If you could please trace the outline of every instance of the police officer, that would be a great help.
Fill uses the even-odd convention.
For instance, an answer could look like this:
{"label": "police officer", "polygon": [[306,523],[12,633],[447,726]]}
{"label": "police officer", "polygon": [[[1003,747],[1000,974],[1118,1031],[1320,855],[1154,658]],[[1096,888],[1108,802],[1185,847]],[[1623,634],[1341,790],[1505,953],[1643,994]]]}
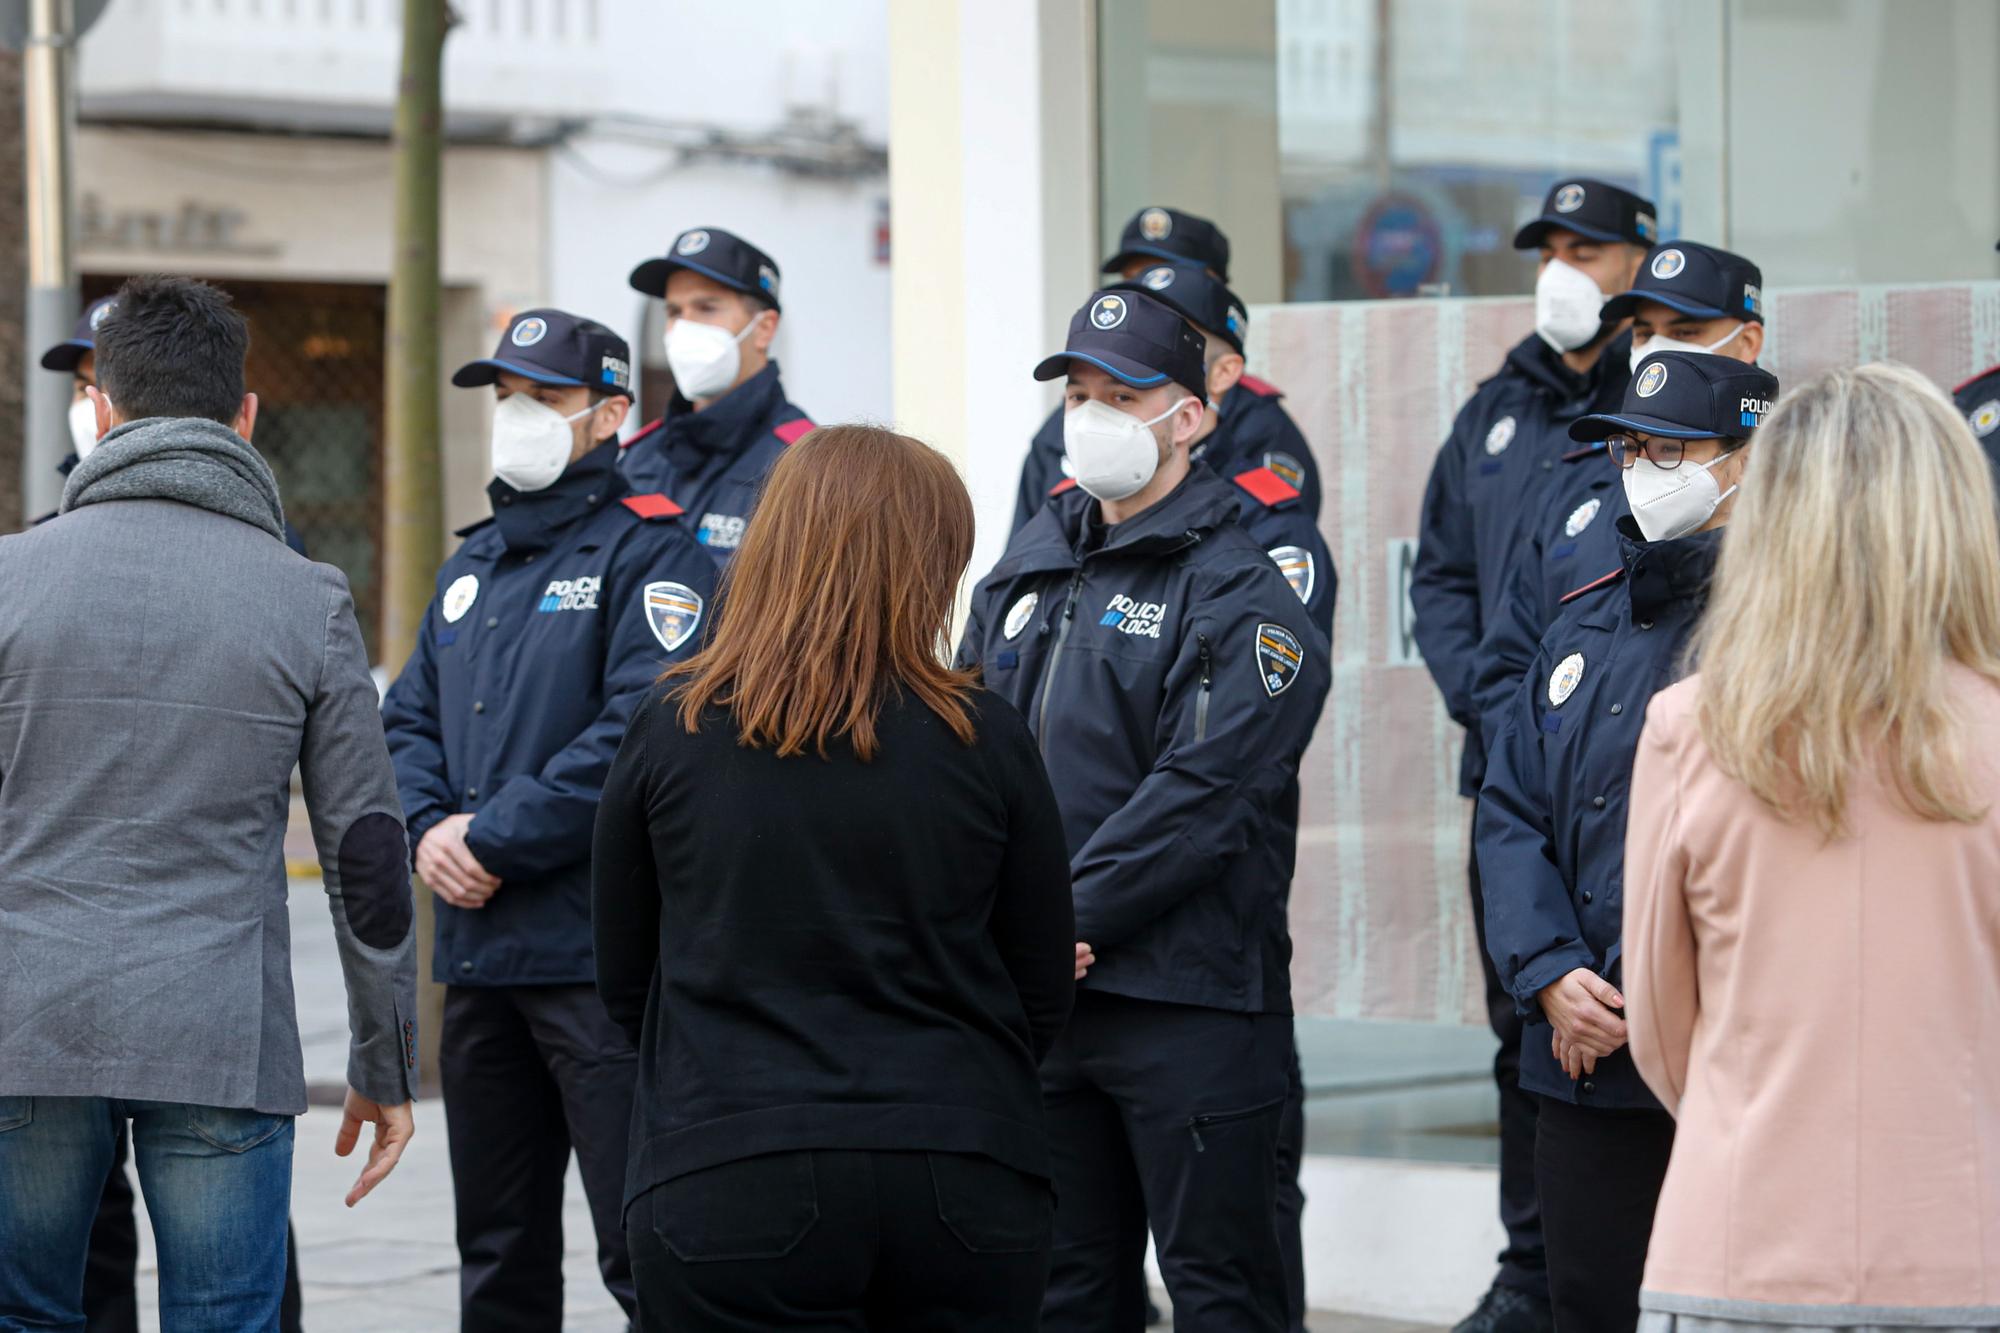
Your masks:
{"label": "police officer", "polygon": [[1629,1056],[1619,987],[1624,835],[1628,800],[1672,800],[1671,792],[1630,792],[1631,769],[1649,699],[1682,675],[1688,639],[1703,610],[1722,533],[1747,462],[1749,439],[1779,393],[1776,378],[1759,367],[1716,355],[1663,350],[1641,361],[1619,412],[1587,416],[1569,428],[1578,441],[1606,440],[1631,512],[1618,521],[1622,562],[1572,593],[1516,692],[1492,753],[1480,802],[1478,857],[1486,886],[1486,943],[1503,984],[1527,1017],[1519,1084],[1540,1100],[1535,1161],[1556,1327],[1614,1333],[1635,1328],[1645,1251],[1673,1137],[1673,1118],[1650,1096]]}
{"label": "police officer", "polygon": [[[1282,390],[1239,369],[1235,379],[1210,392],[1227,428],[1208,445],[1209,465],[1226,477],[1250,468],[1267,468],[1299,493],[1307,519],[1317,522],[1322,498],[1317,466],[1302,434],[1281,406]],[[1125,226],[1118,251],[1104,261],[1103,271],[1132,282],[1163,263],[1201,268],[1217,284],[1227,284],[1230,249],[1226,236],[1210,221],[1169,208],[1150,207],[1139,210]],[[1050,414],[1032,440],[1021,474],[1013,530],[1018,532],[1065,480],[1062,428],[1063,409],[1059,406]]]}
{"label": "police officer", "polygon": [[1976,438],[1996,469],[2000,471],[2000,366],[1995,366],[1961,383],[1953,392],[1954,403],[1966,418]]}
{"label": "police officer", "polygon": [[665,300],[665,352],[677,389],[663,416],[629,439],[622,460],[627,478],[636,489],[669,493],[686,509],[693,532],[717,562],[726,562],[740,542],[758,485],[779,452],[814,428],[804,412],[786,399],[777,362],[769,355],[781,319],[779,267],[766,253],[724,229],[709,227],[682,231],[664,257],[645,260],[628,277],[633,289]]}
{"label": "police officer", "polygon": [[[1540,214],[1516,232],[1514,248],[1539,252],[1534,331],[1508,353],[1502,366],[1461,409],[1433,467],[1425,494],[1410,592],[1415,615],[1414,639],[1454,721],[1467,728],[1460,793],[1476,797],[1485,766],[1474,693],[1481,637],[1499,606],[1524,513],[1532,513],[1567,444],[1566,425],[1590,411],[1616,406],[1629,373],[1623,333],[1600,314],[1605,299],[1628,288],[1657,232],[1654,205],[1633,193],[1590,178],[1569,178],[1551,187]],[[1500,1096],[1500,1214],[1509,1239],[1493,1286],[1455,1333],[1537,1333],[1550,1327],[1532,1164],[1535,1103],[1515,1086],[1521,1025],[1490,969],[1485,977],[1489,1021],[1500,1041],[1494,1072]],[[1468,870],[1476,927],[1484,917],[1476,860]]]}
{"label": "police officer", "polygon": [[630,1316],[636,1301],[620,1217],[636,1054],[596,997],[590,928],[588,850],[599,791],[636,702],[665,666],[692,651],[713,590],[715,564],[683,527],[680,508],[660,493],[634,494],[616,466],[617,432],[631,402],[630,356],[625,341],[600,324],[549,308],[516,315],[490,358],[469,363],[452,376],[458,387],[494,386],[491,446],[493,517],[462,531],[466,541],[444,564],[413,655],[384,702],[384,719],[418,871],[438,898],[434,974],[447,987],[440,1052],[460,1251],[463,1329],[554,1330],[561,1326],[562,1204],[566,1166],[574,1147],[595,1226],[603,1280]]}
{"label": "police officer", "polygon": [[1037,378],[1066,377],[1065,444],[1079,483],[1044,507],[977,590],[959,658],[1021,710],[1038,737],[1061,805],[1071,853],[1079,936],[1096,954],[1069,1026],[1042,1068],[1060,1209],[1044,1329],[1134,1330],[1145,1318],[1141,1264],[1149,1222],[1181,1330],[1284,1330],[1287,1316],[1274,1218],[1276,1142],[1291,1050],[1290,949],[1284,907],[1295,858],[1297,764],[1328,688],[1328,644],[1264,549],[1235,523],[1241,491],[1188,458],[1204,417],[1204,339],[1175,311],[1141,291],[1100,291],[1073,319],[1066,348],[1036,367]]}
{"label": "police officer", "polygon": [[[1554,471],[1548,493],[1523,536],[1506,589],[1482,640],[1475,697],[1489,743],[1542,637],[1559,612],[1561,597],[1581,583],[1580,571],[1597,571],[1615,566],[1620,552],[1615,521],[1627,513],[1618,472],[1600,441],[1572,448]],[[1677,241],[1658,246],[1649,256],[1632,289],[1605,302],[1604,319],[1631,319],[1633,364],[1656,351],[1674,350],[1720,354],[1754,365],[1764,346],[1762,271],[1743,256],[1693,242]]]}

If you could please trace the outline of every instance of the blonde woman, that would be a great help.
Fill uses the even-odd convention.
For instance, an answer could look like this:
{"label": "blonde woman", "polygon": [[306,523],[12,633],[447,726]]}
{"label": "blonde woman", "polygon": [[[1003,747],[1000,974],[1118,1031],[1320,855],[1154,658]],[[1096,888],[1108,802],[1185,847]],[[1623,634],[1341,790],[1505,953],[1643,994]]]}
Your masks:
{"label": "blonde woman", "polygon": [[1759,433],[1759,463],[1725,543],[1697,650],[1701,672],[1653,699],[1634,769],[1625,876],[1625,984],[1630,1047],[1641,1072],[1679,1126],[1651,1243],[1642,1298],[1645,1333],[1788,1329],[2000,1329],[2000,543],[1990,471],[1965,423],[1940,391],[1909,369],[1877,365],[1825,374],[1788,394]]}

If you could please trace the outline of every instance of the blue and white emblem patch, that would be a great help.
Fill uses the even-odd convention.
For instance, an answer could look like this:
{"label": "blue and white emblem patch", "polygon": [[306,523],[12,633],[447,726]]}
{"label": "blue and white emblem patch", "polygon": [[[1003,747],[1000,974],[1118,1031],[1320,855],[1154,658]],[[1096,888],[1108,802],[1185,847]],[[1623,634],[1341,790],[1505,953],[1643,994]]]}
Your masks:
{"label": "blue and white emblem patch", "polygon": [[1554,670],[1548,684],[1547,695],[1551,707],[1560,708],[1574,693],[1582,681],[1586,664],[1582,653],[1573,653],[1562,660]]}
{"label": "blue and white emblem patch", "polygon": [[1285,691],[1296,679],[1304,659],[1303,646],[1298,638],[1283,626],[1267,622],[1259,625],[1256,630],[1256,656],[1264,688],[1269,696],[1275,697]]}
{"label": "blue and white emblem patch", "polygon": [[1030,621],[1039,603],[1039,592],[1029,592],[1014,603],[1007,614],[1003,627],[1003,637],[1010,641],[1017,637]]}
{"label": "blue and white emblem patch", "polygon": [[1316,572],[1314,558],[1310,552],[1296,545],[1282,545],[1267,552],[1302,603],[1309,601],[1314,586]]}
{"label": "blue and white emblem patch", "polygon": [[467,574],[459,577],[447,588],[441,600],[440,610],[446,623],[455,623],[463,617],[475,602],[479,591],[479,580],[475,575]]}
{"label": "blue and white emblem patch", "polygon": [[1574,538],[1587,529],[1601,510],[1602,502],[1600,498],[1593,497],[1573,510],[1566,521],[1564,531],[1567,537]]}
{"label": "blue and white emblem patch", "polygon": [[654,582],[646,585],[643,591],[644,605],[647,623],[656,638],[669,653],[677,649],[693,635],[701,620],[704,608],[703,598],[687,585],[675,582]]}

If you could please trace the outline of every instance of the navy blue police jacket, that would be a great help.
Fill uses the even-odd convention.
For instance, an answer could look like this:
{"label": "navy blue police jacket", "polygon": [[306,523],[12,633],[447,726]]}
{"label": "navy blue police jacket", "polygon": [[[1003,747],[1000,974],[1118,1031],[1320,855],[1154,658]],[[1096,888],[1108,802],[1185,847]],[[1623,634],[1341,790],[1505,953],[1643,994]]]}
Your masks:
{"label": "navy blue police jacket", "polygon": [[1176,491],[1128,521],[1105,528],[1097,502],[1078,489],[1056,496],[1019,535],[977,591],[957,660],[982,669],[986,686],[1018,707],[1036,735],[1061,808],[1071,860],[1078,936],[1099,955],[1085,987],[1132,997],[1242,1012],[1291,1012],[1286,909],[1295,859],[1299,761],[1329,688],[1329,645],[1264,550],[1235,523],[1240,492],[1205,469],[1194,468]]}
{"label": "navy blue police jacket", "polygon": [[1620,564],[1622,548],[1615,521],[1629,514],[1620,473],[1601,444],[1568,454],[1553,474],[1555,481],[1523,536],[1509,580],[1481,642],[1474,690],[1485,746],[1490,751],[1518,685],[1534,657],[1542,637],[1558,618],[1566,595]]}
{"label": "navy blue police jacket", "polygon": [[[1577,593],[1543,639],[1497,738],[1481,795],[1476,830],[1478,864],[1485,892],[1486,942],[1501,981],[1529,1022],[1522,1041],[1519,1082],[1528,1091],[1591,1107],[1658,1108],[1625,1048],[1598,1062],[1593,1074],[1572,1082],[1551,1051],[1551,1030],[1537,1000],[1542,989],[1580,967],[1621,986],[1624,848],[1632,766],[1650,698],[1683,676],[1688,639],[1704,608],[1723,529],[1658,543],[1645,543],[1629,517],[1618,521],[1623,564]],[[1672,799],[1670,793],[1640,793],[1644,800]]]}
{"label": "navy blue police jacket", "polygon": [[493,481],[494,517],[463,530],[464,544],[444,563],[413,654],[386,696],[383,717],[412,850],[442,818],[470,812],[467,846],[502,885],[482,909],[436,902],[435,980],[460,986],[592,983],[589,853],[599,793],[634,709],[664,667],[696,650],[709,612],[717,573],[713,560],[684,529],[679,507],[658,494],[633,495],[616,467],[616,445],[608,443],[577,461],[550,488],[528,494]]}
{"label": "navy blue police jacket", "polygon": [[[1281,403],[1282,391],[1265,381],[1245,374],[1221,400],[1216,431],[1198,445],[1194,456],[1222,476],[1231,477],[1250,470],[1267,469],[1298,494],[1297,508],[1306,516],[1308,526],[1316,526],[1321,509],[1322,491],[1317,464],[1301,432]],[[1066,447],[1063,434],[1064,409],[1059,405],[1035,433],[1023,464],[1012,531],[1019,532],[1066,480],[1062,465]]]}
{"label": "navy blue police jacket", "polygon": [[621,452],[621,467],[634,492],[668,494],[685,510],[687,527],[718,563],[726,563],[740,542],[762,480],[783,449],[811,431],[815,424],[785,397],[776,360],[698,413],[677,391],[664,416],[633,435]]}
{"label": "navy blue police jacket", "polygon": [[1435,460],[1422,504],[1418,548],[1410,577],[1415,642],[1453,720],[1468,730],[1460,771],[1460,794],[1476,796],[1484,770],[1484,750],[1475,695],[1481,640],[1507,586],[1524,517],[1535,513],[1552,472],[1572,446],[1566,432],[1571,421],[1593,412],[1614,410],[1622,401],[1629,374],[1629,334],[1621,333],[1606,346],[1588,375],[1577,375],[1539,335],[1531,334],[1508,353],[1499,372],[1481,384],[1460,411]]}

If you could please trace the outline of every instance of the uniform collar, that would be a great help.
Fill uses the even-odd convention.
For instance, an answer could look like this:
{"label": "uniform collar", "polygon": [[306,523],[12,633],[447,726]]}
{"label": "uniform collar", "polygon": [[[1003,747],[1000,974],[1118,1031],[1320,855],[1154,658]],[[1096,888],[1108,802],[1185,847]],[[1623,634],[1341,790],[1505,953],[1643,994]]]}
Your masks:
{"label": "uniform collar", "polygon": [[[1108,539],[1092,554],[1109,553],[1156,556],[1176,551],[1201,540],[1232,519],[1242,507],[1236,489],[1202,465],[1194,465],[1183,483],[1154,506],[1109,530]],[[1006,557],[995,568],[993,576],[1012,577],[1025,573],[1075,569],[1080,564],[1090,522],[1101,519],[1101,504],[1077,486],[1054,497],[1020,532]]]}
{"label": "uniform collar", "polygon": [[1559,403],[1581,403],[1614,411],[1622,400],[1626,380],[1629,376],[1630,331],[1622,331],[1608,342],[1587,374],[1578,375],[1540,335],[1532,333],[1507,353],[1505,365]]}
{"label": "uniform collar", "polygon": [[576,461],[549,487],[535,492],[519,491],[496,478],[487,484],[495,522],[503,543],[509,552],[541,550],[552,546],[564,528],[625,494],[627,488],[616,466],[617,444],[615,439],[602,444]]}
{"label": "uniform collar", "polygon": [[778,363],[774,358],[763,369],[697,413],[690,401],[677,392],[666,411],[664,448],[670,461],[683,472],[697,470],[708,455],[742,453],[763,431],[768,418],[784,399]]}
{"label": "uniform collar", "polygon": [[1699,603],[1706,600],[1724,529],[1719,528],[1667,541],[1646,542],[1632,517],[1626,514],[1616,521],[1634,619],[1648,623],[1675,604],[1691,601]]}
{"label": "uniform collar", "polygon": [[58,473],[65,478],[74,470],[81,460],[78,454],[73,451],[66,455],[57,466]]}

